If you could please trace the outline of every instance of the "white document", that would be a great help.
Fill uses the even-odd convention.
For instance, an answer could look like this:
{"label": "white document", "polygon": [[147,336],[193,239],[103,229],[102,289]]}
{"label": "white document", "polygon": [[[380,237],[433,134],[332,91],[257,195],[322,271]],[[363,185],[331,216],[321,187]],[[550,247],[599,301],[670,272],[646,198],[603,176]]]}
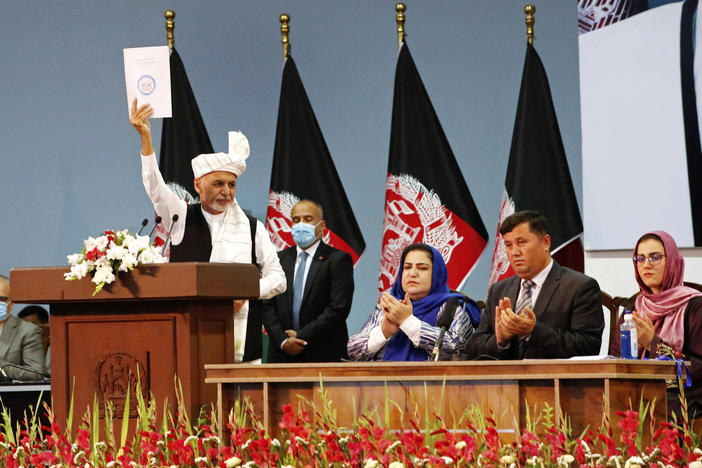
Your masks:
{"label": "white document", "polygon": [[152,117],[159,118],[172,118],[170,73],[169,58],[169,46],[155,46],[153,47],[124,48],[124,64],[128,111],[130,110],[133,99],[137,99],[138,106],[149,103],[154,111]]}

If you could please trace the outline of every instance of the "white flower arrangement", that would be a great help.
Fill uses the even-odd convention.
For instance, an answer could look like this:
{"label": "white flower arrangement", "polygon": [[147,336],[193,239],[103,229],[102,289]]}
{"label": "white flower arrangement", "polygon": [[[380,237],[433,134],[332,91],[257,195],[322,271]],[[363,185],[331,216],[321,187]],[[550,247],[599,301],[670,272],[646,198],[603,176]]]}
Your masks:
{"label": "white flower arrangement", "polygon": [[66,256],[72,271],[64,274],[65,280],[70,281],[79,280],[90,274],[94,275],[91,281],[97,285],[93,295],[97,294],[105,285],[113,283],[120,273],[132,271],[137,265],[156,263],[167,263],[167,259],[161,255],[158,242],[154,245],[150,244],[148,236],[133,235],[128,230],[116,231],[109,230],[97,238],[90,237],[83,242],[83,249],[78,253]]}

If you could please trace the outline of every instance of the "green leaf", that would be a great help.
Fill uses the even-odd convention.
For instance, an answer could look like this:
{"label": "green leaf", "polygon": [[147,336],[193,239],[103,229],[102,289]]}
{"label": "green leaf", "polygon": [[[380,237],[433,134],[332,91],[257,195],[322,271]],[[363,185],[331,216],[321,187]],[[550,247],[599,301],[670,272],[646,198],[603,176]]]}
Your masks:
{"label": "green leaf", "polygon": [[126,395],[125,402],[122,419],[122,423],[120,437],[120,446],[119,455],[123,455],[123,449],[125,445],[127,438],[129,423],[130,394],[130,389],[131,381],[128,384]]}

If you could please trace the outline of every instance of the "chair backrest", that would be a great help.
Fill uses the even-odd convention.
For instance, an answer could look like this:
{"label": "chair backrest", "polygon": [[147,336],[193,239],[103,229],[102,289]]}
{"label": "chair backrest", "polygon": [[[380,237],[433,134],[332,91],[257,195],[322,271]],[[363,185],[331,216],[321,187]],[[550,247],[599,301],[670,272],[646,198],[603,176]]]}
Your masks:
{"label": "chair backrest", "polygon": [[702,292],[702,285],[697,283],[691,282],[684,282],[684,285],[690,287],[699,291]]}
{"label": "chair backrest", "polygon": [[613,338],[617,332],[616,328],[619,315],[619,306],[615,303],[614,298],[604,291],[601,291],[602,306],[608,310],[609,314],[609,337],[606,348],[603,352],[607,353],[612,342]]}

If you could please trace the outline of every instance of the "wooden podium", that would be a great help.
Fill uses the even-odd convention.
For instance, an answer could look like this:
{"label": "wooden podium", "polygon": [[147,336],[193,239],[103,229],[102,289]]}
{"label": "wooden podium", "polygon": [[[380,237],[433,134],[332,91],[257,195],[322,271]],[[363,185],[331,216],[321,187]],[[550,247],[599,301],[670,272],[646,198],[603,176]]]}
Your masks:
{"label": "wooden podium", "polygon": [[[166,397],[171,410],[176,406],[174,375],[180,380],[185,405],[195,417],[201,405],[217,402],[216,386],[205,384],[204,363],[234,363],[233,298],[250,299],[259,297],[259,270],[252,264],[189,263],[142,265],[130,273],[121,274],[119,280],[92,296],[95,286],[89,279],[66,282],[62,274],[68,271],[67,267],[19,268],[10,271],[12,301],[19,303],[48,303],[51,307],[50,333],[53,408],[61,425],[68,414],[72,391],[74,395],[74,421],[79,419],[97,394],[101,409],[107,400],[114,402],[116,415],[121,416],[128,388],[134,403],[137,379],[141,381],[142,394],[153,392],[161,412]],[[136,416],[135,407],[131,404],[130,416]]]}

